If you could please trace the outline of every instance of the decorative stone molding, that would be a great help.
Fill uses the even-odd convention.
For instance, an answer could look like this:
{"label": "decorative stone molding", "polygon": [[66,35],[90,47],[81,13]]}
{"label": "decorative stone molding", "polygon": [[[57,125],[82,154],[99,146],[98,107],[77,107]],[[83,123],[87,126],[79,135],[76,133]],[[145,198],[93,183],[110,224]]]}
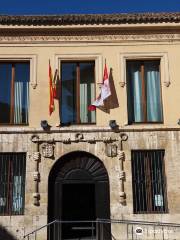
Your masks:
{"label": "decorative stone molding", "polygon": [[116,157],[117,155],[117,148],[118,148],[116,144],[109,144],[107,142],[105,147],[106,155],[109,157]]}
{"label": "decorative stone molding", "polygon": [[164,85],[167,87],[169,87],[171,83],[169,82],[171,81],[164,81]]}
{"label": "decorative stone molding", "polygon": [[47,158],[51,158],[54,157],[54,144],[52,143],[43,143],[40,148],[41,148],[41,152],[43,157]]}
{"label": "decorative stone molding", "polygon": [[82,133],[76,133],[75,136],[75,142],[78,142],[84,139],[84,137]]}
{"label": "decorative stone molding", "polygon": [[34,161],[39,161],[40,159],[40,152],[33,152],[32,157]]}
{"label": "decorative stone molding", "polygon": [[74,142],[76,143],[81,142],[94,143],[98,142],[109,143],[117,142],[119,141],[119,137],[109,137],[97,138],[92,136],[92,134],[89,138],[88,134],[84,134],[81,132],[77,132],[74,134],[74,138],[72,135],[72,138],[68,137],[67,138],[63,138],[62,135],[60,135],[55,138],[51,138],[47,139],[47,137],[45,138],[41,138],[40,140],[39,136],[35,135],[32,135],[31,140],[33,143],[37,143],[40,147],[40,151],[42,152],[42,148],[50,148],[49,144],[50,145],[55,146],[53,145],[57,142],[60,142],[64,144],[69,144]]}
{"label": "decorative stone molding", "polygon": [[40,204],[40,194],[36,192],[37,193],[33,193],[34,203],[35,206],[39,206]]}
{"label": "decorative stone molding", "polygon": [[125,82],[119,82],[119,83],[122,88],[127,84]]}
{"label": "decorative stone molding", "polygon": [[38,142],[39,140],[39,136],[37,135],[32,135],[31,137],[31,141],[34,143]]}
{"label": "decorative stone molding", "polygon": [[96,142],[95,136],[94,138],[88,139],[87,138],[87,142],[91,144],[95,144]]}
{"label": "decorative stone molding", "polygon": [[125,155],[124,151],[118,151],[118,157],[120,161],[125,159]]}
{"label": "decorative stone molding", "polygon": [[37,135],[32,135],[31,137],[33,153],[32,154],[32,158],[35,163],[34,168],[33,176],[34,184],[34,188],[33,199],[34,199],[33,203],[35,206],[39,206],[40,205],[40,201],[39,186],[40,177],[39,168],[39,164],[41,156],[39,150],[39,136]]}
{"label": "decorative stone molding", "polygon": [[31,43],[29,44],[36,43],[41,43],[50,42],[54,43],[59,42],[87,42],[98,41],[105,42],[134,41],[144,41],[148,42],[153,41],[166,41],[173,40],[177,41],[180,40],[180,34],[178,33],[153,33],[149,34],[149,31],[145,34],[134,32],[131,33],[133,34],[127,34],[125,33],[119,34],[119,30],[117,33],[112,31],[112,34],[104,34],[100,35],[94,34],[90,35],[90,34],[86,35],[82,33],[81,35],[71,35],[68,31],[68,35],[64,34],[54,35],[55,36],[43,35],[39,36],[35,35],[27,36],[15,35],[17,36],[0,36],[0,42],[1,44],[6,43],[10,44],[13,43]]}
{"label": "decorative stone molding", "polygon": [[127,141],[128,137],[129,136],[125,133],[120,133],[121,142],[126,141]]}
{"label": "decorative stone molding", "polygon": [[110,137],[103,137],[103,142],[106,143],[111,143],[112,142],[112,138]]}
{"label": "decorative stone molding", "polygon": [[126,172],[122,171],[120,172],[119,173],[119,179],[121,180],[125,180],[125,173]]}
{"label": "decorative stone molding", "polygon": [[125,152],[123,150],[123,144],[122,146],[123,141],[127,141],[128,137],[126,133],[120,133],[120,149],[118,151],[119,167],[119,172],[120,188],[120,203],[123,205],[127,204],[126,203],[126,195],[124,189],[125,174],[124,167],[124,163],[123,163],[125,160]]}
{"label": "decorative stone molding", "polygon": [[123,151],[119,150],[118,152],[119,164],[119,171],[120,187],[120,203],[124,205],[126,201],[125,198],[126,198],[124,190],[124,183],[125,177],[125,173],[123,169],[123,162],[125,159],[125,155]]}
{"label": "decorative stone molding", "polygon": [[70,144],[71,143],[71,139],[69,138],[64,138],[66,139],[62,139],[62,143],[66,144]]}
{"label": "decorative stone molding", "polygon": [[120,192],[119,194],[120,198],[120,202],[121,204],[125,204],[125,199],[126,197],[125,192]]}
{"label": "decorative stone molding", "polygon": [[36,172],[33,172],[34,181],[40,181],[40,173],[38,171],[34,171]]}

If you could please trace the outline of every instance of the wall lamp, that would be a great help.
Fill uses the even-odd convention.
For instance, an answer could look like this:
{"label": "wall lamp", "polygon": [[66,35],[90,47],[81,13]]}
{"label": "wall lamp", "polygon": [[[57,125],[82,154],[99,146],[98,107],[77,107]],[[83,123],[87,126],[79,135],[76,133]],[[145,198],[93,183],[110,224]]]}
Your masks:
{"label": "wall lamp", "polygon": [[48,121],[46,120],[41,120],[41,123],[40,124],[43,130],[45,131],[49,131],[51,127],[48,123]]}
{"label": "wall lamp", "polygon": [[109,122],[109,126],[112,130],[116,130],[120,127],[119,126],[116,122],[116,120],[110,120]]}

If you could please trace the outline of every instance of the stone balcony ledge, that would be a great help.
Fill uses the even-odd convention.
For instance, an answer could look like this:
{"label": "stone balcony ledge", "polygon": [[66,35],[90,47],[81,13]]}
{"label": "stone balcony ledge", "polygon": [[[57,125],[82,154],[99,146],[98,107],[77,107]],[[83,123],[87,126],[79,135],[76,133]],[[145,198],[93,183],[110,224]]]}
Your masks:
{"label": "stone balcony ledge", "polygon": [[27,134],[36,133],[60,133],[79,132],[128,132],[140,132],[159,131],[180,131],[180,126],[176,125],[166,125],[154,124],[143,125],[139,124],[137,125],[133,125],[119,126],[119,128],[117,131],[113,131],[109,126],[107,126],[85,125],[79,126],[81,125],[76,126],[60,127],[53,127],[48,131],[46,131],[39,127],[19,126],[4,126],[0,127],[0,134],[13,134],[17,133],[21,134],[23,133]]}

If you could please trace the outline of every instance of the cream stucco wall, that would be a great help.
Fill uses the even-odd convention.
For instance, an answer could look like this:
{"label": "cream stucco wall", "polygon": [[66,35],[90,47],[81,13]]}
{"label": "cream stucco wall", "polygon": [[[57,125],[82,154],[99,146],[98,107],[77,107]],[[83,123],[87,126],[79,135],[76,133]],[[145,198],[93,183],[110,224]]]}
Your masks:
{"label": "cream stucco wall", "polygon": [[[109,174],[110,186],[110,201],[111,217],[115,219],[125,219],[155,221],[174,222],[179,223],[180,215],[179,198],[180,200],[179,187],[179,171],[180,167],[179,160],[180,134],[180,128],[177,122],[180,117],[178,104],[180,101],[180,82],[179,78],[180,72],[179,64],[180,60],[180,46],[179,27],[177,23],[175,32],[171,35],[168,33],[167,24],[165,32],[161,33],[161,26],[158,26],[157,34],[152,33],[154,25],[149,31],[143,24],[145,33],[136,33],[136,29],[132,34],[124,35],[119,31],[117,35],[113,35],[91,36],[71,36],[70,31],[68,37],[66,36],[26,36],[22,37],[16,36],[4,37],[0,37],[0,59],[31,59],[31,76],[30,97],[29,126],[20,127],[12,127],[0,126],[0,152],[27,152],[25,203],[25,212],[23,216],[4,216],[0,218],[0,225],[3,226],[19,239],[34,229],[47,223],[48,191],[48,178],[51,168],[58,159],[66,153],[73,151],[78,151],[83,150],[91,153],[101,159]],[[119,107],[110,110],[110,114],[97,109],[97,121],[96,126],[74,126],[62,128],[55,127],[60,120],[58,113],[58,102],[56,102],[56,110],[50,117],[48,112],[49,100],[48,71],[48,64],[50,58],[53,71],[58,65],[60,60],[67,59],[75,60],[80,59],[94,59],[96,63],[96,83],[102,82],[103,69],[105,58],[107,63],[108,69],[112,68],[112,73],[117,96],[118,97]],[[146,58],[151,59],[161,59],[161,76],[162,96],[164,120],[164,124],[142,124],[127,126],[127,91],[125,81],[125,59],[138,59]],[[133,214],[132,182],[131,177],[131,149],[165,149],[165,161],[167,181],[168,208],[169,212],[166,214]],[[50,139],[55,141],[54,159],[41,157],[39,164],[40,183],[39,181],[40,206],[34,206],[33,202],[35,162],[33,159],[33,151],[31,139],[33,134],[38,134],[39,138],[45,142]],[[124,183],[124,190],[126,194],[126,205],[121,205],[120,200],[119,161],[118,156],[113,158],[107,157],[105,153],[105,143],[104,138],[118,138],[117,143],[119,147],[119,132],[125,132],[128,136],[128,140],[123,144],[125,153],[124,170],[126,175],[126,179]],[[112,230],[116,238],[122,240],[127,233],[127,226],[113,225]],[[53,126],[50,132],[46,133],[40,127],[40,120],[46,119]],[[108,126],[111,119],[115,119],[120,127],[118,133],[114,133]],[[83,131],[84,137],[84,142],[74,142],[75,134]],[[97,142],[90,143],[88,139],[98,138]],[[38,239],[46,239],[46,233],[43,233]],[[66,144],[66,139],[74,140],[69,144]],[[176,239],[180,239],[178,231],[175,234]],[[132,25],[126,30],[137,28]],[[98,95],[99,89],[97,83],[96,89]],[[169,239],[174,239],[172,234]],[[143,238],[148,240],[148,235]],[[157,236],[152,239],[159,239]]]}
{"label": "cream stucco wall", "polygon": [[[176,41],[172,42],[166,41],[161,42],[155,40],[152,42],[144,41],[140,42],[124,41],[118,41],[107,43],[102,42],[86,43],[74,42],[47,44],[48,43],[34,44],[6,44],[0,45],[0,59],[5,57],[11,59],[12,57],[22,59],[27,55],[28,57],[32,55],[35,56],[37,63],[33,72],[32,73],[32,77],[37,79],[37,85],[36,89],[30,88],[30,100],[29,123],[30,127],[38,127],[42,119],[46,119],[54,126],[59,122],[58,103],[56,100],[56,110],[50,117],[48,113],[49,96],[48,75],[48,61],[50,59],[53,72],[58,65],[58,59],[96,59],[96,83],[102,82],[103,65],[106,58],[108,69],[112,68],[112,74],[116,92],[118,98],[119,106],[120,107],[110,110],[110,113],[106,113],[100,110],[97,110],[97,126],[108,126],[109,119],[116,119],[119,125],[123,126],[127,124],[127,92],[126,85],[121,88],[121,82],[125,81],[125,65],[121,58],[128,56],[128,59],[132,59],[151,58],[159,58],[166,63],[161,64],[161,75],[162,97],[164,120],[164,126],[176,126],[179,118],[179,112],[178,107],[174,108],[171,107],[180,102],[180,95],[178,94],[180,89],[179,76],[180,48],[180,43]],[[165,81],[169,80],[171,83],[169,87],[165,86]],[[99,88],[97,83],[96,90],[98,96]]]}

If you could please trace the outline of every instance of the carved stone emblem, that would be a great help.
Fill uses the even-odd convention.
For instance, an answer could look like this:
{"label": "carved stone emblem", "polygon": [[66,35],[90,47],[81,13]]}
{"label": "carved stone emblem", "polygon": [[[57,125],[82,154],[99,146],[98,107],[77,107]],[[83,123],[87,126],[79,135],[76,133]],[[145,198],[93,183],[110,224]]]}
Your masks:
{"label": "carved stone emblem", "polygon": [[52,158],[54,155],[54,145],[49,143],[44,143],[41,145],[41,149],[43,157],[48,158]]}
{"label": "carved stone emblem", "polygon": [[116,157],[117,155],[117,145],[115,144],[106,144],[106,155],[109,157]]}
{"label": "carved stone emblem", "polygon": [[75,142],[78,142],[83,140],[84,138],[83,134],[81,133],[76,133],[75,136]]}

